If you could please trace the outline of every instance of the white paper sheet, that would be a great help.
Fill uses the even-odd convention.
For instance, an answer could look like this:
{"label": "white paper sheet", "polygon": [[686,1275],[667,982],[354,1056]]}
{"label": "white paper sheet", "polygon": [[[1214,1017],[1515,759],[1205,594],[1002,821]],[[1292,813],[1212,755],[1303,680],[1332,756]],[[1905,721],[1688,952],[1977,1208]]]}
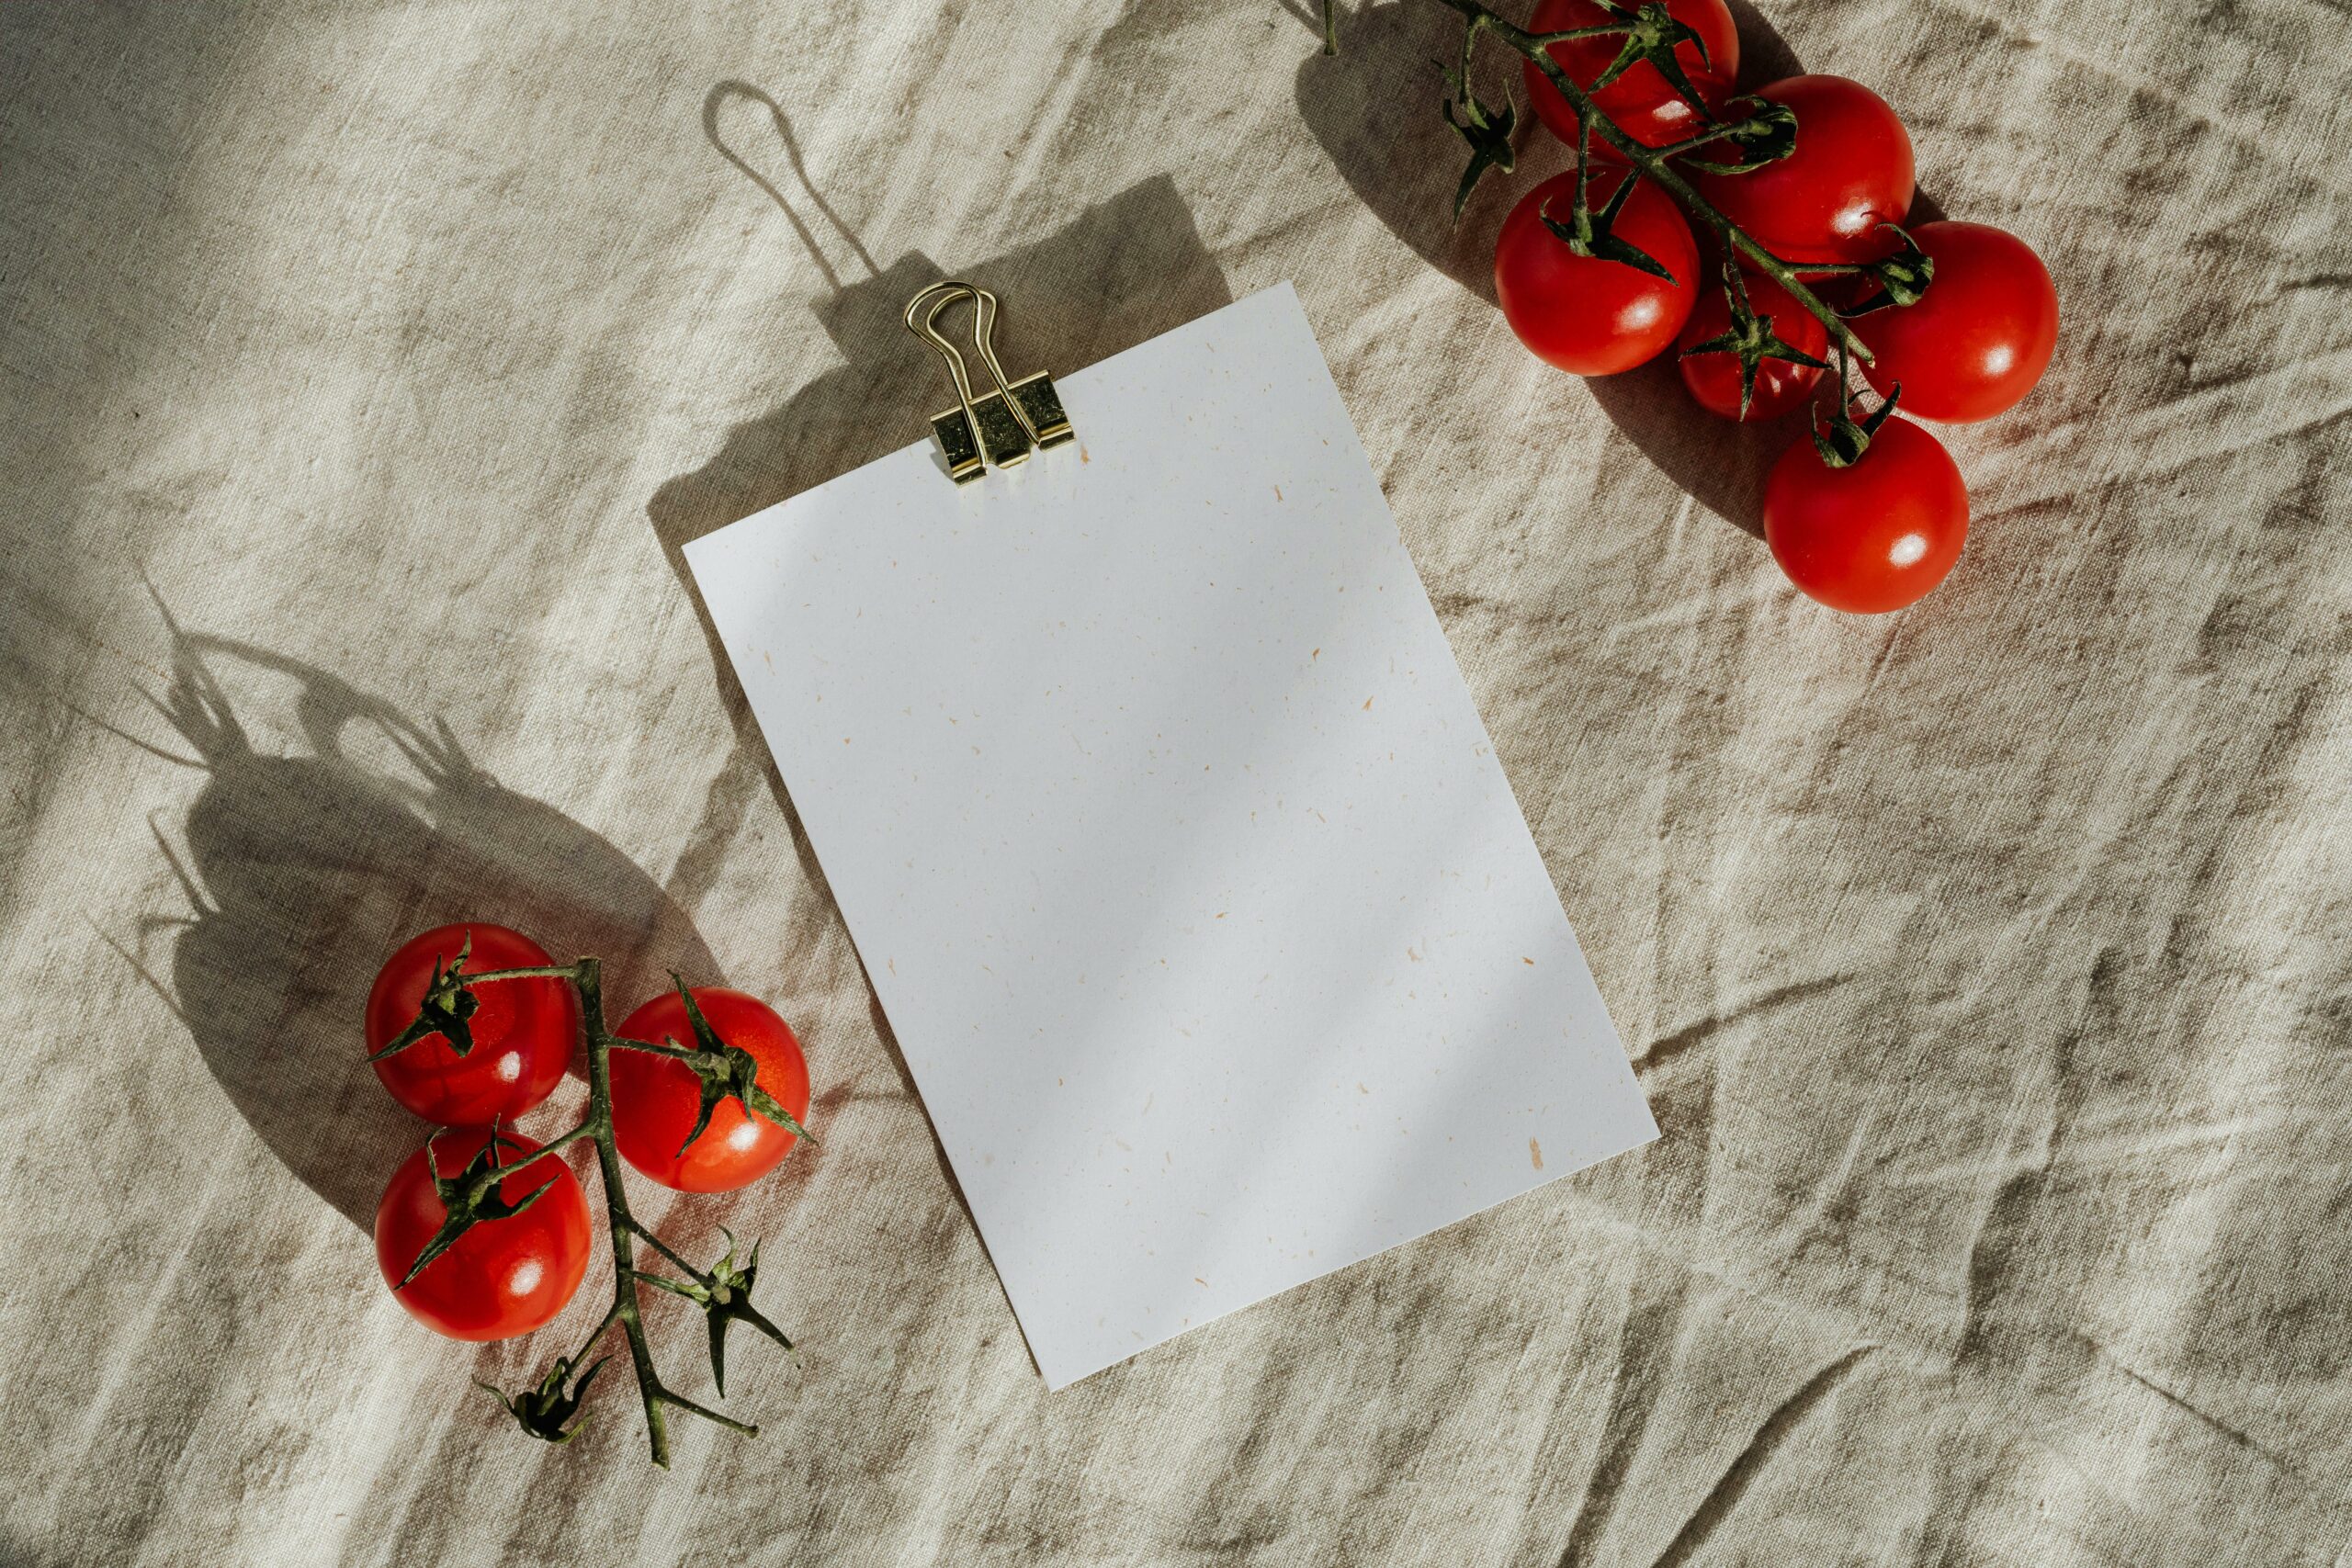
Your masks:
{"label": "white paper sheet", "polygon": [[1057,1389],[1193,1326],[1445,1224],[1656,1136],[1654,1122],[1294,292],[1280,285],[1057,382],[1079,441],[958,488],[927,439],[687,546],[689,559],[1045,1378]]}

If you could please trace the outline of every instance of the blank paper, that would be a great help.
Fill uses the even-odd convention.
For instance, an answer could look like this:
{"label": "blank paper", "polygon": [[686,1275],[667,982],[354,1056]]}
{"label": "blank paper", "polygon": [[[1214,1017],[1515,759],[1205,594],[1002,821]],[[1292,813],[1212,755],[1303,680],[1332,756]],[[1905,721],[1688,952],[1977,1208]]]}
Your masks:
{"label": "blank paper", "polygon": [[687,546],[686,554],[1044,1376],[1057,1388],[1214,1317],[1395,1246],[1656,1136],[1651,1119],[1547,874],[1293,290],[1281,285],[1057,381],[1078,440],[965,487],[952,484],[928,438]]}

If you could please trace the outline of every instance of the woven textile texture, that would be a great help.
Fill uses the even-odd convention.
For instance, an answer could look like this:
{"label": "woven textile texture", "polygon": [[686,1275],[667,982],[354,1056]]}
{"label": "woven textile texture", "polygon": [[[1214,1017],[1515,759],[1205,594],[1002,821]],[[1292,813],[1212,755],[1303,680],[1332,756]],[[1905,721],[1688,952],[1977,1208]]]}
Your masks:
{"label": "woven textile texture", "polygon": [[[1795,595],[1754,535],[1763,467],[1796,433],[1702,423],[1663,366],[1588,385],[1523,354],[1493,308],[1487,257],[1511,196],[1566,160],[1544,135],[1451,226],[1459,148],[1438,116],[1455,24],[1429,0],[1343,6],[1337,59],[1301,2],[585,6],[11,5],[0,13],[0,1400],[12,1433],[0,1560],[13,1564],[1447,1564],[2344,1568],[2352,1553],[2352,85],[2340,0],[1796,0],[1739,12],[1750,81],[1808,68],[1866,81],[1906,118],[1928,206],[2016,231],[2048,258],[2065,312],[2057,362],[2018,412],[1945,434],[1974,497],[1969,551],[1941,591],[1897,616],[1841,617]],[[896,313],[918,286],[953,272],[1001,291],[1007,366],[1069,371],[1284,277],[1298,288],[1667,1135],[1655,1145],[1204,1329],[1050,1397],[1035,1371],[780,782],[682,568],[684,542],[922,435],[945,384]],[[422,1134],[360,1061],[359,1007],[379,959],[413,930],[458,917],[503,919],[561,953],[601,953],[623,1009],[677,969],[775,998],[809,1043],[821,1144],[746,1194],[639,1206],[693,1251],[763,1237],[762,1297],[803,1354],[738,1341],[728,1408],[766,1427],[756,1442],[680,1419],[673,1471],[653,1471],[618,1367],[576,1446],[530,1443],[469,1380],[521,1383],[599,1313],[608,1272],[539,1340],[475,1349],[428,1337],[384,1292],[366,1232],[384,1179]],[[691,1308],[651,1305],[657,1350],[688,1393],[707,1392]],[[523,1126],[560,1128],[577,1083]]]}

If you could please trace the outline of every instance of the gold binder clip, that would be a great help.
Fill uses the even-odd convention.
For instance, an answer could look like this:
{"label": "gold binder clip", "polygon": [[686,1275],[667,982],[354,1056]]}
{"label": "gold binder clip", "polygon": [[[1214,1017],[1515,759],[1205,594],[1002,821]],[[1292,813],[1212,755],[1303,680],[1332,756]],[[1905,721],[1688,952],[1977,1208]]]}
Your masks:
{"label": "gold binder clip", "polygon": [[[936,414],[931,422],[953,478],[960,485],[981,476],[986,462],[1004,469],[1026,461],[1033,448],[1051,447],[1071,440],[1075,434],[1048,374],[1041,371],[1015,382],[1008,381],[991,343],[999,301],[989,291],[958,280],[944,280],[924,288],[910,300],[902,318],[909,330],[932,346],[945,361],[958,398],[958,406]],[[995,389],[975,398],[964,356],[934,324],[944,309],[965,298],[975,305],[974,344],[994,384]]]}

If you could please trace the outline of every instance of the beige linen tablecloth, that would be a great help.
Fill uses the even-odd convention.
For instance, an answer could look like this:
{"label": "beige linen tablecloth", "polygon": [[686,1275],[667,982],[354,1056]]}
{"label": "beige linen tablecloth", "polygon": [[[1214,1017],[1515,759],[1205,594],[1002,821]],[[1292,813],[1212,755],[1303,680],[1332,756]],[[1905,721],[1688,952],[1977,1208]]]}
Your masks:
{"label": "beige linen tablecloth", "polygon": [[[2352,987],[2351,73],[2339,1],[1797,0],[1742,15],[1753,79],[1802,66],[1862,78],[1901,107],[1936,206],[2016,230],[2049,258],[2066,311],[2059,360],[2022,410],[1947,437],[1973,488],[1975,534],[1948,586],[1899,616],[1843,618],[1793,594],[1752,535],[1761,465],[1792,430],[1745,439],[1682,412],[1667,369],[1588,386],[1519,350],[1483,277],[1504,190],[1447,226],[1458,153],[1437,117],[1453,23],[1425,0],[1348,10],[1334,61],[1298,4],[9,6],[0,14],[0,1404],[9,1437],[0,1560],[12,1564],[1133,1563],[2336,1565],[2352,1562]],[[1667,1134],[1658,1145],[1195,1333],[1056,1396],[1036,1377],[778,778],[682,570],[682,542],[917,437],[945,388],[896,310],[943,271],[1003,289],[1009,364],[1069,371],[1277,279],[1295,279]],[[766,1427],[755,1442],[682,1420],[673,1472],[650,1468],[625,1372],[608,1371],[577,1446],[532,1444],[469,1381],[522,1382],[601,1309],[602,1277],[541,1341],[475,1350],[427,1336],[385,1293],[365,1229],[386,1173],[422,1134],[361,1065],[356,1020],[374,967],[413,929],[458,916],[509,920],[560,953],[604,953],[623,1006],[675,966],[775,998],[809,1043],[822,1145],[737,1198],[639,1202],[693,1248],[764,1237],[762,1295],[804,1353],[738,1344],[728,1407]],[[691,1307],[652,1305],[656,1347],[688,1393],[708,1389]],[[1514,190],[1561,160],[1534,138]]]}

